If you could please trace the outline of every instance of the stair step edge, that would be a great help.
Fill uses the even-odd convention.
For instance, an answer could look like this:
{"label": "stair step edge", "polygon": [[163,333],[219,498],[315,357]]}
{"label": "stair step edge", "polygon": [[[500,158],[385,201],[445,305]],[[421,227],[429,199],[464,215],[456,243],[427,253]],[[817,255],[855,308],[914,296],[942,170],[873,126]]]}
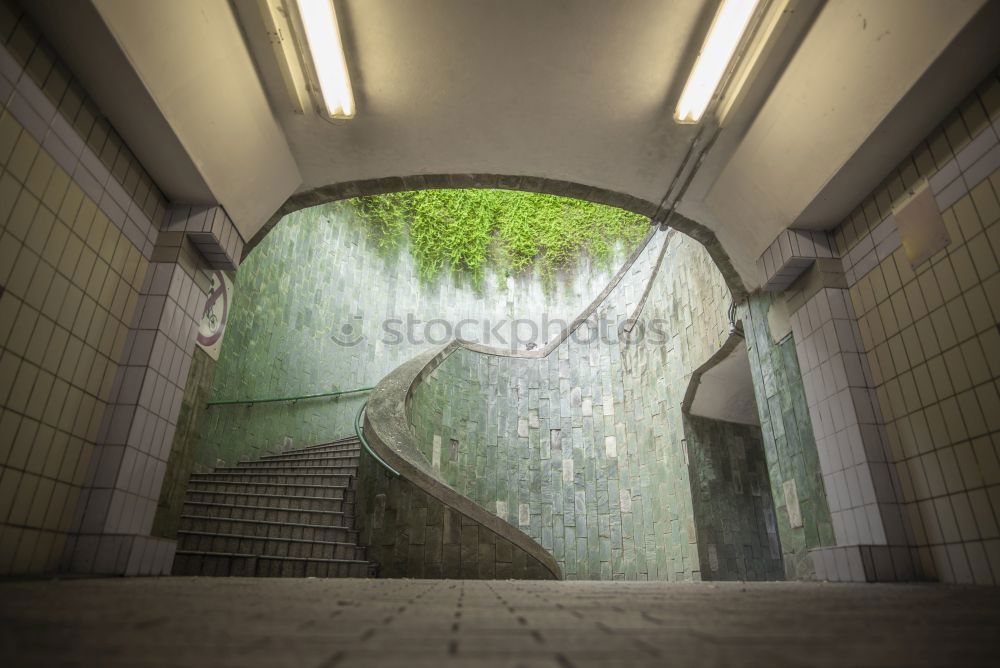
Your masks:
{"label": "stair step edge", "polygon": [[[241,470],[230,472],[226,471],[207,473],[197,473],[191,474],[191,479],[201,480],[205,482],[211,482],[211,480],[202,479],[200,476],[250,476],[291,477],[344,477],[348,478],[355,477],[350,474],[332,473],[309,474],[305,473],[287,474],[267,472],[247,472],[250,470]],[[297,484],[295,483],[276,483],[279,484]]]}
{"label": "stair step edge", "polygon": [[235,504],[226,504],[198,501],[193,501],[185,499],[183,503],[193,505],[216,507],[236,508],[258,510],[278,510],[296,512],[324,514],[337,515],[346,515],[344,511],[315,510],[311,509],[285,508],[266,506],[250,506]]}
{"label": "stair step edge", "polygon": [[[286,471],[314,471],[317,469],[348,469],[357,470],[357,465],[339,466],[325,466],[317,464],[307,466],[219,466],[211,473],[241,473],[245,472],[264,473],[274,473],[278,475],[287,475]],[[322,472],[314,475],[341,475],[338,473],[330,473]]]}
{"label": "stair step edge", "polygon": [[[350,487],[343,485],[319,485],[303,483],[250,483],[238,481],[229,481],[201,480],[193,479],[193,475],[214,475],[212,474],[192,474],[192,479],[188,482],[193,482],[199,484],[212,484],[237,485],[258,484],[276,486],[280,486],[301,487],[323,489],[341,489],[351,491]],[[303,497],[306,498],[328,498],[326,497]]]}
{"label": "stair step edge", "polygon": [[325,443],[306,446],[299,448],[294,448],[283,451],[278,454],[285,454],[290,453],[303,452],[320,448],[348,444],[360,444],[360,442],[356,436],[350,436],[344,438]]}
{"label": "stair step edge", "polygon": [[[241,475],[249,474],[279,476],[293,476],[312,475],[353,477],[357,476],[357,467],[287,467],[281,468],[259,467],[251,467],[227,467],[218,469],[210,475],[230,474]],[[316,471],[317,468],[323,468],[340,469],[335,471]]]}
{"label": "stair step edge", "polygon": [[368,565],[372,562],[362,560],[329,559],[319,558],[297,557],[287,557],[268,555],[262,555],[239,553],[218,552],[189,550],[176,550],[175,555],[192,556],[205,556],[235,558],[252,558],[261,560],[282,561],[297,561],[331,563],[339,563]]}
{"label": "stair step edge", "polygon": [[310,450],[292,450],[281,452],[258,455],[257,458],[262,459],[282,457],[288,457],[317,456],[330,453],[357,452],[360,453],[362,449],[360,444],[339,444],[341,445],[320,446]]}
{"label": "stair step edge", "polygon": [[351,459],[357,459],[360,455],[350,455],[330,457],[296,457],[285,459],[268,458],[246,459],[237,461],[235,465],[250,464],[262,464],[272,465],[276,463],[282,462],[286,463],[291,462],[301,463],[302,462],[314,462],[337,461]]}
{"label": "stair step edge", "polygon": [[[218,471],[199,473],[192,473],[191,476],[226,475],[289,475],[287,474],[276,474],[265,472],[254,471],[251,469],[240,469],[237,471],[232,472],[224,471]],[[301,474],[293,474],[299,476],[337,476],[346,477],[341,474],[322,473],[320,474]]]}
{"label": "stair step edge", "polygon": [[[247,492],[235,492],[204,490],[188,490],[191,492],[199,494],[229,495],[262,498],[309,500],[335,501],[343,503],[352,503],[354,502],[328,497],[319,497],[295,495],[284,495],[266,494]],[[250,506],[253,507],[273,507],[271,506]]]}
{"label": "stair step edge", "polygon": [[250,536],[242,534],[224,534],[200,531],[182,530],[177,530],[177,534],[218,537],[230,539],[255,540],[260,540],[278,542],[288,542],[306,544],[311,544],[341,546],[353,547],[360,549],[366,548],[356,543],[334,541],[308,540],[304,539],[272,537],[262,536]]}
{"label": "stair step edge", "polygon": [[318,525],[262,520],[208,516],[181,514],[180,519],[201,520],[207,520],[229,522],[238,522],[258,524],[262,524],[281,527],[294,527],[315,529],[340,530],[355,533],[359,533],[358,529],[340,526],[322,525]]}

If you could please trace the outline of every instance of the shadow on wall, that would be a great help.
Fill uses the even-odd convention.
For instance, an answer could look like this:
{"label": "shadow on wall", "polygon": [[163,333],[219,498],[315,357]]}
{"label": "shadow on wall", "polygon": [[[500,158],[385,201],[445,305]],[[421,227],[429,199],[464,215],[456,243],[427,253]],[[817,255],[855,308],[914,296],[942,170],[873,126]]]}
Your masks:
{"label": "shadow on wall", "polygon": [[810,549],[835,544],[829,509],[824,488],[818,453],[794,341],[790,333],[776,332],[778,340],[773,336],[768,314],[777,298],[766,293],[757,293],[738,309],[746,334],[748,352],[772,494],[782,546],[786,577],[790,579],[812,579],[814,567],[808,553]]}
{"label": "shadow on wall", "polygon": [[706,580],[782,580],[785,574],[760,427],[684,415],[684,427],[692,490],[692,501],[698,548],[703,568],[702,577]]}
{"label": "shadow on wall", "polygon": [[201,472],[196,465],[196,451],[205,413],[204,406],[210,394],[216,363],[209,355],[199,348],[195,347],[177,422],[177,426],[168,459],[168,463],[150,535],[166,538],[175,538],[183,508],[188,479],[192,472]]}

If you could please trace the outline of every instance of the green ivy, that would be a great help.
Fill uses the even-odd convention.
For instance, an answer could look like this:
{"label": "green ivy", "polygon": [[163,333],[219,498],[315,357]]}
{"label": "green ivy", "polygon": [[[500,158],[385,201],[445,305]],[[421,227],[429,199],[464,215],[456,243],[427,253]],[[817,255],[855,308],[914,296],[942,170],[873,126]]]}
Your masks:
{"label": "green ivy", "polygon": [[443,189],[418,191],[354,198],[350,203],[359,216],[369,224],[369,233],[383,250],[395,248],[406,233],[422,279],[432,281],[445,272],[470,275],[474,286],[480,286],[486,268],[493,268],[501,274],[516,274],[536,270],[546,287],[552,287],[557,271],[572,268],[585,253],[602,265],[608,265],[619,242],[629,248],[634,247],[648,231],[649,219],[617,208],[565,197],[503,190],[469,189]]}

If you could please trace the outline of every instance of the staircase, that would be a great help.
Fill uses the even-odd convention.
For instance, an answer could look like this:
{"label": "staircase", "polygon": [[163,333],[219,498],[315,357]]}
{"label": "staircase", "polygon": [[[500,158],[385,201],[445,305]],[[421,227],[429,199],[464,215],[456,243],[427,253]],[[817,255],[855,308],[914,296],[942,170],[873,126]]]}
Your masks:
{"label": "staircase", "polygon": [[365,548],[358,545],[358,533],[354,527],[354,502],[360,443],[354,437],[326,444],[303,448],[240,463],[236,466],[216,468],[212,473],[192,474],[187,488],[173,570],[173,575],[293,577],[374,577],[375,565],[367,561]]}

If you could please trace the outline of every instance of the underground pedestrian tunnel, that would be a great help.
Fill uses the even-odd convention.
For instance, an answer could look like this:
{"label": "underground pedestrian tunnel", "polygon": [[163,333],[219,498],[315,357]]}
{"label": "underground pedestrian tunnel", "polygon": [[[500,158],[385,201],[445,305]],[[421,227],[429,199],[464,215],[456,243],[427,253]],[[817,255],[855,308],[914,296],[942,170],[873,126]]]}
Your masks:
{"label": "underground pedestrian tunnel", "polygon": [[653,597],[662,583],[789,580],[833,597],[828,583],[920,583],[993,587],[1000,577],[1000,158],[999,3],[989,0],[727,0],[552,3],[348,0],[175,0],[171,2],[0,0],[0,577],[163,576],[178,586],[222,586],[210,578],[354,578],[376,602],[396,596],[532,598],[534,591],[605,592],[596,581],[639,581]]}

